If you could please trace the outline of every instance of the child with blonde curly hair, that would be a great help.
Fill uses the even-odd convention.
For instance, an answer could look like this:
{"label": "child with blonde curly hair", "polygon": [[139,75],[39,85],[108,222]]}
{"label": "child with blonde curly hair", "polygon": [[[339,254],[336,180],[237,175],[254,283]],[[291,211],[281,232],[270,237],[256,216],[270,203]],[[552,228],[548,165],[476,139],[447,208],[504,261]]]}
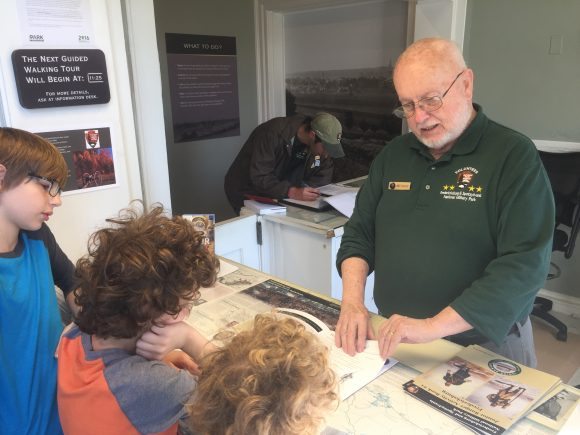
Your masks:
{"label": "child with blonde curly hair", "polygon": [[189,409],[191,426],[196,434],[209,435],[240,435],[244,434],[265,435],[270,434],[301,435],[318,433],[324,420],[324,415],[338,403],[336,376],[329,365],[328,350],[316,336],[305,329],[303,325],[290,318],[277,318],[272,315],[257,315],[252,329],[239,333],[224,347],[204,357],[201,363],[202,371]]}

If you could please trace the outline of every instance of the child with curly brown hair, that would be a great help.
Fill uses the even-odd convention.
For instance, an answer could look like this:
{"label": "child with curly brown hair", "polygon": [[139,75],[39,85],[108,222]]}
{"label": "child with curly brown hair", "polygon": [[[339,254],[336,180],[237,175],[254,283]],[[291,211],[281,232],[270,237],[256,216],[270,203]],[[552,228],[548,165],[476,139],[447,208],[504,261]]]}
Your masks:
{"label": "child with curly brown hair", "polygon": [[336,376],[329,365],[328,350],[316,336],[305,329],[303,325],[290,318],[278,318],[272,315],[257,315],[251,329],[241,332],[222,348],[202,358],[202,371],[190,407],[190,425],[197,435],[266,435],[270,434],[305,435],[318,433],[324,420],[324,415],[338,403]]}
{"label": "child with curly brown hair", "polygon": [[[149,360],[141,355],[157,355],[159,339],[166,350],[177,348],[183,350],[169,355],[168,362],[183,367],[187,365],[183,360],[184,353],[196,360],[212,347],[196,330],[183,321],[189,314],[193,300],[198,297],[200,286],[209,286],[215,282],[219,261],[204,248],[201,236],[185,218],[165,216],[160,206],[142,215],[128,209],[119,218],[107,220],[115,226],[96,231],[90,238],[88,254],[77,262],[76,274],[78,281],[75,300],[80,309],[75,318],[75,325],[63,335],[58,351],[58,403],[63,432],[73,434],[126,434],[149,433],[176,434],[179,420],[186,415],[185,405],[195,388],[195,378],[186,370],[177,369],[161,361]],[[157,337],[143,341],[145,333]],[[137,342],[141,339],[142,349],[138,352]]]}

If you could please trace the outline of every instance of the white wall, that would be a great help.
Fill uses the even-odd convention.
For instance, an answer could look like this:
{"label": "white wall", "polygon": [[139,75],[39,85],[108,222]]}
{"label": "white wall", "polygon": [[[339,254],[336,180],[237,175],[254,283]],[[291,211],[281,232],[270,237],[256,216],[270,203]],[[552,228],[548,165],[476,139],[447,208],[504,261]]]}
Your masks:
{"label": "white wall", "polygon": [[[91,46],[70,46],[28,45],[24,42],[23,30],[20,26],[17,5],[26,3],[20,0],[3,0],[0,4],[0,16],[2,20],[2,36],[0,40],[0,93],[2,100],[0,120],[4,125],[36,132],[82,129],[93,127],[110,127],[112,144],[114,149],[117,186],[92,192],[63,194],[63,206],[56,210],[49,224],[61,246],[73,261],[85,253],[88,236],[96,227],[104,224],[105,218],[115,215],[131,201],[142,197],[138,157],[135,136],[131,95],[120,2],[116,0],[89,0],[94,39]],[[11,61],[11,54],[13,50],[26,48],[77,48],[92,48],[102,50],[105,54],[111,97],[110,102],[106,104],[58,108],[24,109],[19,103]]]}
{"label": "white wall", "polygon": [[394,63],[406,43],[407,2],[399,0],[365,4],[344,6],[328,9],[286,14],[284,18],[285,32],[285,65],[287,74],[301,72],[383,67]]}

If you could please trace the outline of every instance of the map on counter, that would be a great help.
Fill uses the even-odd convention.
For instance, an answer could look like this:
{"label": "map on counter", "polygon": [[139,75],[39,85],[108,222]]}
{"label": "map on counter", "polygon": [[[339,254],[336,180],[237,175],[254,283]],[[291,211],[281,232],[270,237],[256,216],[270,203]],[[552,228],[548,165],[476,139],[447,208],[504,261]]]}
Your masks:
{"label": "map on counter", "polygon": [[187,322],[196,328],[202,335],[219,343],[227,341],[237,332],[245,328],[245,324],[253,319],[257,314],[271,312],[278,308],[302,311],[319,319],[329,331],[334,331],[340,312],[340,306],[330,301],[271,279],[260,273],[242,269],[220,278],[214,287],[201,289],[201,296],[195,303]]}
{"label": "map on counter", "polygon": [[269,279],[241,290],[235,290],[224,283],[236,284],[240,282],[247,284],[251,281],[251,277],[244,277],[237,271],[222,278],[216,286],[210,289],[202,289],[202,297],[197,300],[187,321],[203,335],[219,346],[228,342],[238,332],[247,328],[257,314],[271,312],[275,312],[279,315],[289,317],[303,324],[307,330],[317,335],[330,351],[330,363],[339,380],[339,393],[342,401],[347,398],[381,374],[392,367],[397,361],[393,359],[386,362],[381,358],[376,340],[369,340],[364,351],[354,356],[349,356],[334,345],[334,332],[340,313],[340,305],[328,300],[277,281]]}
{"label": "map on counter", "polygon": [[[387,374],[378,377],[345,400],[341,401],[337,409],[328,416],[322,435],[396,435],[401,434],[424,435],[448,434],[459,435],[472,433],[468,428],[442,413],[419,401],[401,388],[402,384],[418,376],[419,371],[398,363]],[[189,321],[204,335],[217,341],[227,342],[237,329],[260,312],[272,311],[273,306],[269,303],[275,300],[285,305],[287,312],[295,308],[302,311],[305,305],[310,305],[320,317],[321,312],[326,314],[325,324],[333,331],[339,311],[339,306],[316,296],[311,300],[309,294],[269,278],[263,273],[249,269],[242,268],[219,279],[219,284],[209,289],[201,289],[203,301],[193,308]],[[525,418],[515,423],[509,430],[510,435],[553,435],[557,432]]]}

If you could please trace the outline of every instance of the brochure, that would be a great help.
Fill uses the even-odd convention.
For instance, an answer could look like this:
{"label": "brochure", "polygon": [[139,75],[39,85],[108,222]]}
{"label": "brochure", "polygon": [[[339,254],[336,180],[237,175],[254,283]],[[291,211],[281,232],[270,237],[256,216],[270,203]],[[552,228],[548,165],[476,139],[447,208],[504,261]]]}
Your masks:
{"label": "brochure", "polygon": [[203,233],[203,243],[211,254],[215,254],[215,214],[185,214],[181,216],[191,221],[193,225],[196,230]]}
{"label": "brochure", "polygon": [[540,405],[527,415],[528,419],[554,430],[559,431],[563,426],[575,409],[580,403],[580,390],[568,385],[561,384],[547,394],[542,400]]}
{"label": "brochure", "polygon": [[406,392],[463,424],[475,432],[483,434],[501,434],[536,406],[546,394],[562,381],[557,377],[522,365],[478,346],[469,346],[447,361],[420,375],[403,385]]}

